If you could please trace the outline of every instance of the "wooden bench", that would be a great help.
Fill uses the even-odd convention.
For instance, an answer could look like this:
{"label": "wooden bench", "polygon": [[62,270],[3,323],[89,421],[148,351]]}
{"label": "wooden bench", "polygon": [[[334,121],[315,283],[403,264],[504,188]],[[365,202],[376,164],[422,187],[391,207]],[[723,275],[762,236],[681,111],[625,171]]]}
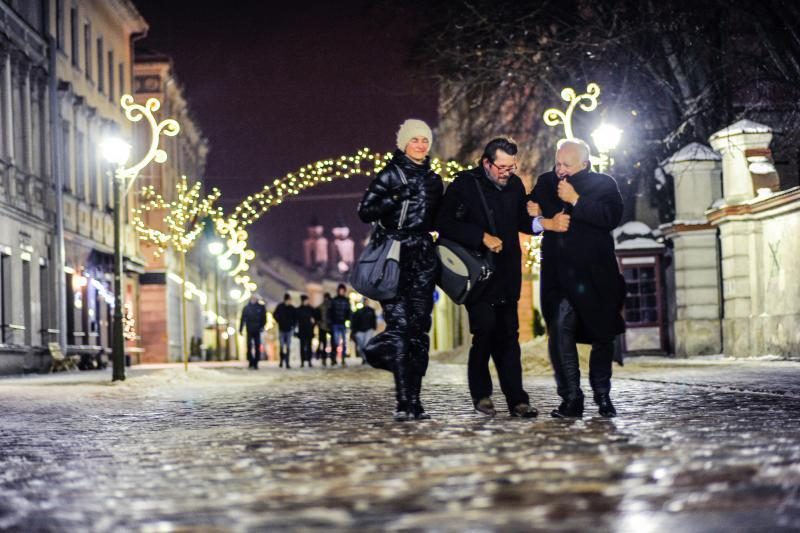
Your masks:
{"label": "wooden bench", "polygon": [[50,372],[75,370],[79,370],[78,365],[78,361],[80,361],[80,355],[73,355],[65,356],[58,342],[49,342],[48,347],[50,355],[52,358],[52,362]]}

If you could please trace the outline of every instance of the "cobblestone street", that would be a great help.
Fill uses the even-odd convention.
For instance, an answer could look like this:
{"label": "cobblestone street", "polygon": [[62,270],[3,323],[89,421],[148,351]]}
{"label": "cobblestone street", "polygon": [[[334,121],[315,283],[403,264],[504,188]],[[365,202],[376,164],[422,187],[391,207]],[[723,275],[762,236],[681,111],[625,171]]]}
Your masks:
{"label": "cobblestone street", "polygon": [[389,374],[362,367],[284,371],[269,365],[254,373],[240,367],[197,368],[129,369],[127,381],[111,385],[107,370],[0,380],[0,530],[25,531],[251,531],[285,529],[435,530],[650,531],[797,531],[800,527],[800,364],[783,362],[654,362],[632,363],[616,371],[613,396],[621,416],[610,421],[599,417],[590,403],[582,421],[553,420],[546,415],[557,403],[551,377],[543,372],[527,373],[526,386],[542,414],[535,420],[510,419],[503,408],[494,420],[473,414],[467,392],[464,365],[432,363],[423,396],[433,421],[393,423],[392,383]]}

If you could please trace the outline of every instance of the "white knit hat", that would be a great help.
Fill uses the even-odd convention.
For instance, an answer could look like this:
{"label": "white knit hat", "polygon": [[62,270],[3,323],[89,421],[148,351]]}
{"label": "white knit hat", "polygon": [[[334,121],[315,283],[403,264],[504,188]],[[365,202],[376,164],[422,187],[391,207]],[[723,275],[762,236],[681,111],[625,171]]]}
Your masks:
{"label": "white knit hat", "polygon": [[418,119],[408,119],[402,123],[397,133],[397,145],[400,150],[404,150],[412,138],[417,137],[423,137],[428,139],[428,140],[431,145],[433,140],[431,128],[423,121]]}

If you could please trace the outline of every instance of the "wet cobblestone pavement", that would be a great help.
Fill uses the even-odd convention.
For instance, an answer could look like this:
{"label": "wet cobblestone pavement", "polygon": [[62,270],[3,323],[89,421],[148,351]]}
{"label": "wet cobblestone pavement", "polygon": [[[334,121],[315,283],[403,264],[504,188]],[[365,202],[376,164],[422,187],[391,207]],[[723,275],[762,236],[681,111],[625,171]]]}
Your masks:
{"label": "wet cobblestone pavement", "polygon": [[[621,416],[613,420],[601,419],[589,403],[583,420],[511,420],[503,410],[492,420],[473,414],[466,390],[464,366],[432,364],[423,394],[432,421],[393,423],[390,375],[362,367],[284,371],[268,366],[257,372],[228,367],[129,371],[128,381],[111,385],[109,372],[0,379],[0,531],[250,531],[294,529],[481,531],[798,531],[800,520],[800,363],[713,364],[676,367],[658,364],[618,369],[613,396]],[[525,380],[534,403],[544,415],[557,404],[551,377],[539,373]]]}

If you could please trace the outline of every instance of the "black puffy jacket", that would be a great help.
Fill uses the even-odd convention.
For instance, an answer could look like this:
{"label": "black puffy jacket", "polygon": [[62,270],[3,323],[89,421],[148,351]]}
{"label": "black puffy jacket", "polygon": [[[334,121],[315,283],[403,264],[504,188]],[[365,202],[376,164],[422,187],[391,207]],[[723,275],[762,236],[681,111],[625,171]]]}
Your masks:
{"label": "black puffy jacket", "polygon": [[[421,164],[415,163],[400,150],[396,150],[392,159],[376,176],[368,187],[358,208],[358,215],[362,221],[368,223],[379,221],[383,227],[391,231],[397,229],[403,201],[407,198],[410,202],[403,229],[410,232],[419,233],[432,231],[434,219],[443,195],[443,184],[440,176],[431,170],[429,157]],[[402,169],[408,185],[403,185],[398,168]]]}
{"label": "black puffy jacket", "polygon": [[351,317],[351,311],[350,302],[346,296],[338,296],[338,295],[332,299],[328,311],[328,321],[330,326],[339,325],[344,325]]}

